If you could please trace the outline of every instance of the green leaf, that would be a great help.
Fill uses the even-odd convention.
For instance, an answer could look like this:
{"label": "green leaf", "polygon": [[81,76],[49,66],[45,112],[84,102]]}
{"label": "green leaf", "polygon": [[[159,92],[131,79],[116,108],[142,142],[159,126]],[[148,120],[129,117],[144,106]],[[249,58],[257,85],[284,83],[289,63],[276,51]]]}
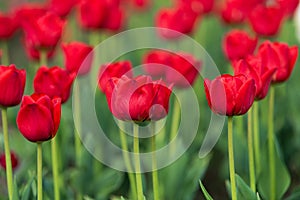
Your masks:
{"label": "green leaf", "polygon": [[207,191],[201,181],[202,180],[199,180],[200,186],[203,193],[206,199],[207,200],[213,200],[213,199]]}
{"label": "green leaf", "polygon": [[29,200],[31,192],[31,186],[34,179],[33,176],[27,183],[24,188],[21,194],[21,200]]}
{"label": "green leaf", "polygon": [[235,174],[237,187],[237,195],[238,199],[249,200],[254,200],[258,199],[256,197],[255,191],[254,193],[251,189],[243,180],[239,175]]}
{"label": "green leaf", "polygon": [[19,200],[19,196],[17,183],[15,178],[14,177],[13,190],[13,195],[12,199],[15,200]]}
{"label": "green leaf", "polygon": [[261,200],[260,195],[259,197],[259,193],[256,193],[257,197],[257,200]]}
{"label": "green leaf", "polygon": [[[290,174],[289,173],[286,167],[284,162],[280,159],[280,156],[279,145],[275,145],[277,151],[275,151],[275,162],[276,182],[276,199],[281,199],[287,190],[290,184],[291,180]],[[258,179],[258,187],[259,191],[263,198],[264,199],[270,199],[270,188],[269,167],[269,163],[267,151],[267,145],[265,145],[265,149],[262,154],[261,159],[262,159],[261,163],[267,163],[263,165],[262,164],[262,168],[260,176]]]}
{"label": "green leaf", "polygon": [[300,186],[296,187],[292,192],[291,195],[287,198],[284,200],[299,200],[300,198]]}

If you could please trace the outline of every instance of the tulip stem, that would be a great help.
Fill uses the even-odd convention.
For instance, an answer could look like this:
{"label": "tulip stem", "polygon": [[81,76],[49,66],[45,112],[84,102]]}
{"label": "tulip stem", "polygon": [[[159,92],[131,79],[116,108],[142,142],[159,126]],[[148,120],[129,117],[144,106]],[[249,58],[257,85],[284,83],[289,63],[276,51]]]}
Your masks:
{"label": "tulip stem", "polygon": [[53,178],[54,190],[54,194],[55,200],[59,200],[60,199],[60,195],[59,191],[60,187],[59,188],[60,184],[59,179],[58,164],[57,159],[58,161],[57,154],[57,148],[56,137],[55,137],[51,140],[51,144],[52,162]]}
{"label": "tulip stem", "polygon": [[47,51],[45,50],[41,50],[40,53],[40,66],[47,66]]}
{"label": "tulip stem", "polygon": [[38,141],[37,146],[37,188],[38,192],[37,196],[38,200],[42,200],[43,198],[43,192],[42,175],[42,143],[39,143]]}
{"label": "tulip stem", "polygon": [[159,184],[157,168],[156,151],[156,143],[155,126],[155,122],[153,122],[152,129],[153,136],[151,137],[152,149],[152,174],[153,186],[154,200],[159,200],[160,198],[159,188]]}
{"label": "tulip stem", "polygon": [[256,170],[257,174],[260,173],[261,168],[260,165],[260,144],[259,121],[259,106],[258,102],[254,102],[253,109],[253,123],[254,131],[253,129],[254,137],[254,150],[255,156]]}
{"label": "tulip stem", "polygon": [[[176,137],[177,133],[178,126],[180,121],[180,107],[179,103],[175,97],[173,107],[172,121],[171,126],[170,138],[170,142]],[[176,144],[171,144],[170,148],[170,152],[171,156],[173,154],[175,150]]]}
{"label": "tulip stem", "polygon": [[253,122],[252,123],[253,116],[253,112],[251,107],[250,110],[248,112],[248,153],[249,167],[250,181],[250,185],[253,192],[256,192],[256,183],[255,170],[254,157],[253,140],[253,126],[252,128]]}
{"label": "tulip stem", "polygon": [[8,127],[7,118],[7,108],[2,108],[2,121],[3,131],[4,143],[5,153],[6,171],[7,183],[9,199],[11,200],[13,197],[13,176],[12,167],[10,150],[9,143]]}
{"label": "tulip stem", "polygon": [[139,153],[139,127],[138,125],[134,123],[133,126],[134,139],[133,146],[134,144],[133,148],[135,156],[135,168],[136,176],[137,190],[137,194],[138,200],[142,200],[144,199],[143,190],[142,180],[141,173]]}
{"label": "tulip stem", "polygon": [[276,179],[275,162],[275,158],[274,133],[274,124],[273,120],[274,110],[274,105],[275,89],[273,85],[270,89],[269,105],[268,122],[268,139],[269,159],[269,165],[270,191],[270,200],[275,200],[276,190]]}
{"label": "tulip stem", "polygon": [[236,184],[235,175],[234,157],[233,142],[233,119],[230,115],[228,118],[228,146],[229,162],[230,178],[231,188],[231,192],[232,200],[237,200]]}
{"label": "tulip stem", "polygon": [[6,66],[7,65],[9,65],[9,56],[8,45],[7,41],[2,41],[1,43],[1,47],[0,49],[2,49],[2,64]]}
{"label": "tulip stem", "polygon": [[[120,127],[119,131],[121,143],[122,148],[123,152],[123,155],[125,166],[128,171],[128,176],[129,178],[131,191],[132,199],[137,199],[137,192],[135,180],[134,174],[131,172],[133,171],[132,168],[128,154],[128,149],[126,137],[125,133],[122,131],[122,127]],[[120,121],[120,126],[123,126],[122,121]]]}
{"label": "tulip stem", "polygon": [[77,130],[74,126],[74,137],[75,149],[76,163],[78,168],[81,164],[81,155],[82,151],[81,147],[81,141],[79,135],[81,130],[80,123],[81,125],[81,121],[80,98],[80,91],[79,84],[74,84],[74,100],[75,98],[74,105],[74,111],[77,115]]}

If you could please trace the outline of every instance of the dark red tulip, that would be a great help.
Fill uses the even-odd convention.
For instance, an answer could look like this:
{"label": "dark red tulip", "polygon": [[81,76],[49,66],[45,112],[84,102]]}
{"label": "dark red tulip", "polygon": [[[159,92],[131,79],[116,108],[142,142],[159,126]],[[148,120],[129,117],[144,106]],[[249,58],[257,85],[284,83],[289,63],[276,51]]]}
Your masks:
{"label": "dark red tulip", "polygon": [[168,67],[172,65],[172,53],[162,50],[153,50],[144,55],[143,61],[144,67],[145,70],[148,75],[156,77],[164,76],[166,67]]}
{"label": "dark red tulip", "polygon": [[64,53],[65,59],[65,68],[71,73],[75,73],[79,75],[83,75],[87,74],[90,70],[92,64],[93,56],[91,52],[92,52],[93,48],[90,46],[84,43],[80,42],[72,42],[70,43],[66,43],[62,44],[62,48]]}
{"label": "dark red tulip", "polygon": [[47,12],[42,16],[38,18],[31,19],[29,22],[25,23],[24,24],[25,40],[28,46],[39,51],[42,50],[46,50],[50,51],[54,49],[61,38],[62,37],[62,33],[65,23],[65,21],[61,20],[60,17],[51,12]]}
{"label": "dark red tulip", "polygon": [[5,14],[0,12],[0,40],[5,40],[10,38],[15,32],[18,26],[18,24],[16,16],[12,14]]}
{"label": "dark red tulip", "polygon": [[212,80],[205,79],[204,83],[207,101],[209,106],[212,110],[214,112],[221,115],[233,116],[236,115],[243,115],[249,110],[253,103],[255,98],[256,90],[255,85],[255,81],[246,77],[245,75],[237,75],[233,76],[226,74],[224,74]]}
{"label": "dark red tulip", "polygon": [[194,82],[199,74],[199,73],[201,66],[201,62],[197,60],[190,54],[180,52],[176,54],[172,54],[172,62],[171,67],[167,68],[165,78],[167,83],[172,84],[176,87],[183,88],[190,87]]}
{"label": "dark red tulip", "polygon": [[56,66],[49,68],[48,68],[44,66],[40,67],[35,76],[34,81],[34,91],[37,93],[45,94],[49,96],[51,98],[59,97],[61,98],[61,102],[64,103],[67,101],[69,97],[72,84],[75,77],[75,73],[71,74],[70,74],[65,70],[57,66]]}
{"label": "dark red tulip", "polygon": [[[13,152],[11,150],[10,156],[11,154],[11,159],[12,169],[14,170],[18,167],[19,163],[17,155]],[[6,164],[5,155],[3,152],[0,156],[0,166],[4,169],[6,169]]]}
{"label": "dark red tulip", "polygon": [[251,12],[249,16],[249,20],[253,30],[258,34],[264,36],[273,36],[277,34],[281,26],[283,20],[284,14],[284,13],[280,7],[275,5],[276,6],[272,6],[268,7],[263,5],[257,5]]}
{"label": "dark red tulip", "polygon": [[30,96],[24,96],[20,109],[17,116],[17,125],[20,131],[24,137],[28,140],[32,142],[41,142],[49,140],[55,136],[57,132],[60,123],[61,113],[61,98],[54,98],[51,100],[49,96],[42,94],[34,94]]}
{"label": "dark red tulip", "polygon": [[240,60],[235,63],[234,64],[234,71],[235,75],[241,74],[245,75],[250,78],[252,78],[255,82],[256,90],[256,94],[255,96],[256,100],[260,100],[266,97],[267,94],[272,80],[272,78],[276,71],[276,68],[268,68],[268,66],[264,65],[262,65],[261,59],[258,57],[250,56],[245,59]]}
{"label": "dark red tulip", "polygon": [[135,8],[139,10],[144,10],[150,7],[151,2],[152,4],[151,0],[130,0],[130,2],[133,6]]}
{"label": "dark red tulip", "polygon": [[[158,31],[163,38],[172,39],[177,38],[181,36],[181,34],[190,34],[193,30],[197,20],[197,14],[192,11],[193,10],[187,9],[185,8],[187,7],[180,7],[176,8],[168,9],[163,9],[159,11],[156,17],[156,26],[159,28],[165,28]],[[170,31],[167,29],[170,29],[174,31]]]}
{"label": "dark red tulip", "polygon": [[162,81],[152,81],[151,77],[147,76],[139,76],[133,79],[127,77],[127,76],[123,76],[120,78],[112,78],[107,85],[107,90],[106,95],[109,107],[114,116],[120,120],[129,121],[142,122],[152,120],[158,120],[165,117],[168,113],[169,99],[171,93],[171,89],[166,86]]}
{"label": "dark red tulip", "polygon": [[290,16],[292,16],[294,13],[296,9],[299,4],[299,0],[276,0],[277,4],[278,3],[285,13],[285,15]]}
{"label": "dark red tulip", "polygon": [[48,0],[48,9],[53,12],[60,16],[61,17],[65,17],[69,14],[73,7],[77,4],[78,0],[62,0],[64,1],[58,0]]}
{"label": "dark red tulip", "polygon": [[12,65],[8,66],[0,66],[0,107],[9,107],[18,105],[21,102],[24,91],[26,79],[26,73],[24,69],[18,70],[20,69],[16,69],[15,65]]}
{"label": "dark red tulip", "polygon": [[211,12],[213,8],[214,4],[214,0],[176,0],[177,3],[179,7],[186,6],[187,6],[196,13],[199,14],[205,14]]}
{"label": "dark red tulip", "polygon": [[99,80],[98,85],[100,90],[105,93],[106,91],[106,86],[109,80],[114,77],[119,78],[123,76],[124,75],[128,76],[129,78],[133,77],[132,66],[131,62],[129,61],[121,61],[117,62],[103,65],[100,67],[99,74]]}
{"label": "dark red tulip", "polygon": [[115,7],[117,8],[111,8],[107,14],[106,18],[100,28],[111,31],[119,31],[122,27],[124,23],[125,16],[124,12],[121,8]]}
{"label": "dark red tulip", "polygon": [[266,41],[260,45],[258,53],[258,56],[260,56],[262,60],[262,64],[269,67],[270,68],[276,68],[277,70],[273,77],[272,82],[274,83],[278,83],[286,81],[290,76],[292,72],[296,62],[298,55],[298,47],[296,46],[289,47],[286,43],[275,42],[273,43],[269,41]]}
{"label": "dark red tulip", "polygon": [[241,30],[232,30],[225,35],[223,42],[223,51],[227,58],[232,61],[244,58],[248,55],[253,53],[256,47],[257,43],[257,37],[253,38],[246,32]]}
{"label": "dark red tulip", "polygon": [[23,28],[24,28],[25,24],[30,23],[32,22],[30,21],[41,17],[47,12],[47,9],[45,5],[41,4],[31,3],[27,3],[16,9],[15,13],[19,24]]}

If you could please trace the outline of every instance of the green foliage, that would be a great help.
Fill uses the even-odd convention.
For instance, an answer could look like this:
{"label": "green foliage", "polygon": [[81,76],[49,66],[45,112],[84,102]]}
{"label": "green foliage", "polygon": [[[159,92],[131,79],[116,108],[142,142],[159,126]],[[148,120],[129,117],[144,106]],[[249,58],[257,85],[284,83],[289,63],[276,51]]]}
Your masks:
{"label": "green foliage", "polygon": [[200,181],[202,180],[199,180],[200,186],[203,193],[206,199],[207,200],[213,200],[213,199],[207,191],[204,186],[202,182]]}

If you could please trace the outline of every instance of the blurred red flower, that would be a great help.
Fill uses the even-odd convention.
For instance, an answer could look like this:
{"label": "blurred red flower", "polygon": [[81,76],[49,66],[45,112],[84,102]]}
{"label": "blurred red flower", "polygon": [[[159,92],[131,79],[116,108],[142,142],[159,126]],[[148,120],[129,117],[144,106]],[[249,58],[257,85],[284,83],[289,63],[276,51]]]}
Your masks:
{"label": "blurred red flower", "polygon": [[131,62],[126,60],[127,61],[121,61],[113,63],[106,64],[101,66],[99,72],[99,80],[98,85],[100,90],[105,93],[106,91],[106,86],[109,80],[114,77],[119,78],[126,74],[129,78],[131,78],[133,77],[132,66]]}
{"label": "blurred red flower", "polygon": [[5,107],[9,107],[18,105],[21,102],[24,91],[26,79],[26,72],[24,69],[20,69],[20,70],[15,67],[15,65],[11,65],[9,66],[0,66],[0,106]]}
{"label": "blurred red flower", "polygon": [[18,22],[16,16],[13,14],[5,14],[0,12],[0,40],[2,40],[9,39],[15,32],[18,27]]}
{"label": "blurred red flower", "polygon": [[[11,150],[10,157],[11,155],[11,159],[12,169],[14,170],[18,167],[19,163],[19,161],[17,155],[12,151]],[[6,164],[5,155],[3,152],[0,156],[0,166],[4,169],[6,169]]]}
{"label": "blurred red flower", "polygon": [[61,17],[65,17],[69,14],[73,7],[77,4],[78,0],[48,0],[48,8],[51,12],[52,11]]}
{"label": "blurred red flower", "polygon": [[126,76],[122,76],[121,78],[112,78],[107,85],[106,96],[110,110],[115,117],[121,120],[128,121],[142,122],[152,120],[158,120],[163,118],[167,115],[168,111],[169,103],[169,99],[171,92],[171,88],[167,87],[162,81],[152,81],[151,77],[147,76],[139,76],[135,78],[131,79]]}
{"label": "blurred red flower", "polygon": [[232,30],[226,34],[223,40],[223,51],[227,58],[232,61],[244,58],[248,55],[253,53],[256,47],[257,43],[257,37],[252,38],[249,34],[245,31],[235,29],[233,30]]}
{"label": "blurred red flower", "polygon": [[44,94],[48,95],[51,98],[60,97],[61,99],[61,103],[65,103],[68,99],[69,97],[72,84],[76,75],[75,73],[70,74],[65,70],[57,66],[56,66],[49,68],[43,66],[38,69],[38,70],[35,76],[34,81],[34,89],[35,93]]}
{"label": "blurred red flower", "polygon": [[171,66],[172,64],[172,53],[162,50],[152,50],[144,55],[143,59],[144,69],[147,74],[151,76],[157,77],[164,76],[166,68]]}
{"label": "blurred red flower", "polygon": [[49,140],[55,136],[57,132],[60,123],[61,113],[61,98],[54,98],[51,100],[49,96],[42,94],[34,94],[30,96],[24,96],[20,109],[17,116],[17,125],[20,131],[24,137],[28,140],[32,142],[40,142]]}
{"label": "blurred red flower", "polygon": [[87,74],[90,70],[92,63],[93,57],[92,53],[93,47],[81,42],[73,41],[75,42],[67,43],[63,43],[62,46],[65,58],[65,66],[66,70],[70,73],[75,73],[79,75],[83,75]]}
{"label": "blurred red flower", "polygon": [[187,6],[192,10],[199,15],[200,14],[205,14],[211,12],[214,6],[214,0],[176,0],[176,2],[179,7],[186,6]]}
{"label": "blurred red flower", "polygon": [[207,101],[209,106],[212,110],[214,112],[221,115],[233,116],[236,115],[242,115],[246,113],[250,108],[253,104],[256,92],[255,81],[246,77],[245,75],[238,75],[232,76],[228,74],[224,74],[212,80],[205,79],[204,83]]}
{"label": "blurred red flower", "polygon": [[259,46],[258,56],[260,56],[262,61],[262,65],[267,66],[270,68],[276,68],[277,70],[273,77],[272,82],[274,83],[278,83],[286,81],[290,76],[292,72],[296,62],[298,55],[298,47],[296,46],[289,47],[286,43],[276,42],[273,43],[269,41],[266,41]]}

